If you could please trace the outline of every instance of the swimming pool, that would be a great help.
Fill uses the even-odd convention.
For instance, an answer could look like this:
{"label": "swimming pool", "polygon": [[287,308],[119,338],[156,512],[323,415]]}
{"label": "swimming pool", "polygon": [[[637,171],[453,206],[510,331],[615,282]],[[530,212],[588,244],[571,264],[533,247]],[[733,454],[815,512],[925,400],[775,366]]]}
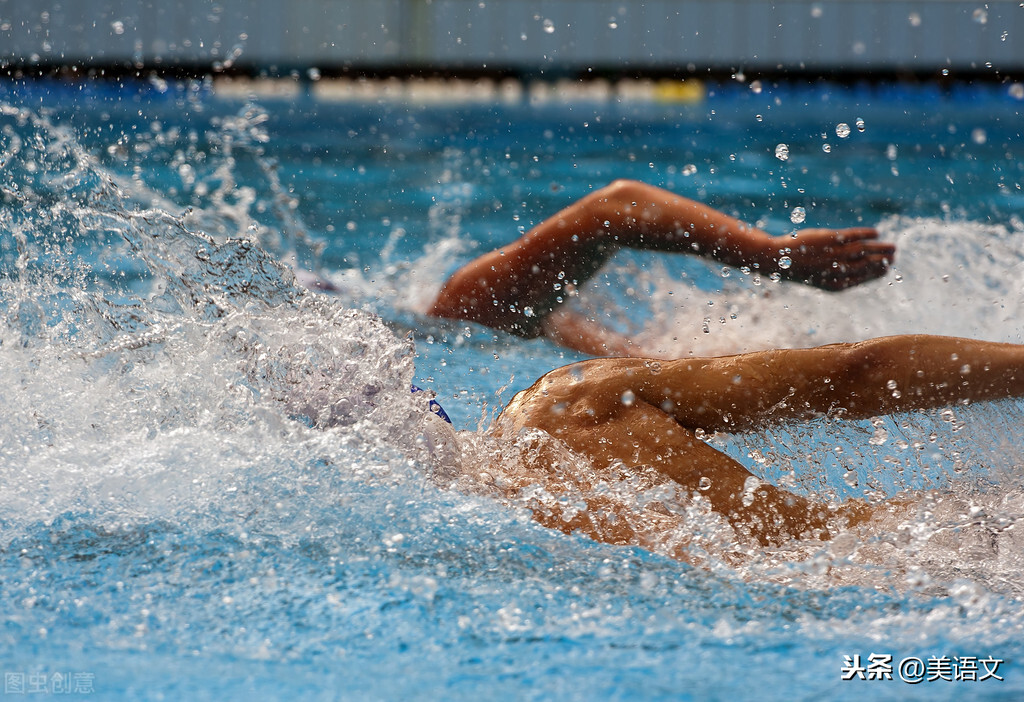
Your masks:
{"label": "swimming pool", "polygon": [[[908,525],[884,524],[873,538],[711,558],[702,569],[678,563],[651,549],[606,546],[544,529],[530,519],[531,497],[507,499],[492,488],[501,466],[500,446],[472,444],[495,457],[493,477],[440,475],[418,441],[420,409],[408,383],[434,390],[460,430],[475,429],[542,372],[580,357],[541,340],[522,341],[472,325],[426,319],[421,312],[450,270],[588,191],[617,177],[638,178],[695,197],[781,234],[796,226],[874,224],[901,246],[894,272],[881,281],[834,296],[685,258],[623,253],[576,302],[654,346],[685,354],[803,345],[915,330],[1021,342],[1024,210],[1020,99],[1014,87],[716,87],[701,103],[595,100],[427,105],[392,99],[349,102],[224,98],[207,83],[70,84],[40,81],[0,83],[2,312],[0,331],[0,571],[5,692],[77,692],[106,699],[395,699],[809,699],[1017,697],[1024,691],[1021,555],[1021,406],[1008,402],[864,423],[824,421],[716,441],[761,475],[830,495],[890,495],[906,487],[944,490]],[[941,655],[964,666],[997,658],[1000,680],[901,682],[899,662],[921,659],[928,673],[942,672]],[[845,665],[874,654],[890,655],[894,680],[841,680]],[[333,296],[306,294],[280,264],[294,261],[335,285]],[[328,405],[344,425],[324,433],[300,420]],[[659,491],[627,485],[639,507],[672,499]],[[698,514],[689,525],[717,538]]]}

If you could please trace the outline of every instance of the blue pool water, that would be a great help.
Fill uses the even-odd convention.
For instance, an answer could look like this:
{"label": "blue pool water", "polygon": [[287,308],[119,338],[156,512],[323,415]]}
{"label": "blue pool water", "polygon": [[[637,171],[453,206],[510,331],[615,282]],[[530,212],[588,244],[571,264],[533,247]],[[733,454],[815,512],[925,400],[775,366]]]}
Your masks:
{"label": "blue pool water", "polygon": [[[571,513],[572,497],[539,494],[513,466],[517,447],[474,435],[516,391],[549,369],[581,357],[540,340],[521,340],[465,323],[427,319],[422,312],[450,270],[618,176],[641,179],[707,202],[782,235],[805,213],[804,226],[875,224],[901,247],[893,273],[842,295],[819,292],[680,257],[623,252],[573,302],[657,350],[683,355],[814,344],[902,332],[931,332],[1020,342],[1024,305],[1024,153],[1019,86],[932,88],[723,86],[699,104],[612,100],[423,105],[395,100],[233,99],[203,83],[127,84],[0,83],[0,534],[0,658],[6,695],[76,692],[100,699],[936,699],[1013,699],[1024,695],[1024,608],[1020,404],[1008,402],[864,422],[822,421],[712,440],[756,472],[805,492],[881,499],[905,489],[933,490],[919,507],[864,534],[762,552],[729,541],[712,520],[656,486],[626,480],[607,489],[629,509],[667,515],[643,546],[614,547],[544,529],[529,517],[538,504]],[[435,392],[461,433],[463,451],[488,470],[461,474],[424,448],[421,400],[407,392],[410,382]],[[941,658],[998,659],[1001,680],[901,682],[900,660]],[[841,680],[846,656],[892,655],[894,680]],[[680,533],[703,533],[709,552],[699,569],[664,556]],[[314,271],[338,291],[311,295],[293,281],[291,267]],[[308,426],[323,411],[341,423],[327,432]]]}

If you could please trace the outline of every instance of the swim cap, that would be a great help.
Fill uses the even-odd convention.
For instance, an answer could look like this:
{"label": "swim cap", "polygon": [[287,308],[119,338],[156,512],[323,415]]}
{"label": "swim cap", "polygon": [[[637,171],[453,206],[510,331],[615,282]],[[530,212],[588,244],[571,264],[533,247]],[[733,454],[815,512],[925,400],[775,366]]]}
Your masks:
{"label": "swim cap", "polygon": [[[451,420],[442,407],[437,401],[431,398],[428,405],[429,411],[435,414],[449,424],[452,424]],[[411,393],[424,392],[423,389],[411,384]]]}

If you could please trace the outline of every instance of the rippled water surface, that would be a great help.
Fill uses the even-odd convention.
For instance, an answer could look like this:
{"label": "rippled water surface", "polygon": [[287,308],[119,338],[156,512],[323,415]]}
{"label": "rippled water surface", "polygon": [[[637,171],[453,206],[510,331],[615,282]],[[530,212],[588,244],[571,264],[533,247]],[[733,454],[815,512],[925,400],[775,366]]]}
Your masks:
{"label": "rippled water surface", "polygon": [[[572,302],[654,349],[682,355],[813,344],[905,332],[930,332],[1020,342],[1024,298],[1021,103],[1013,86],[930,88],[716,87],[700,105],[617,100],[436,106],[391,100],[225,99],[206,84],[0,83],[0,443],[0,663],[8,687],[134,699],[771,699],[951,699],[1024,695],[1021,405],[1007,402],[859,422],[827,420],[711,440],[765,478],[832,499],[919,493],[914,505],[864,533],[763,552],[735,543],[713,518],[657,482],[629,476],[605,488],[635,516],[657,522],[644,545],[612,547],[545,529],[531,519],[531,508],[572,517],[579,493],[547,494],[515,471],[513,457],[530,449],[475,436],[513,394],[550,368],[581,358],[541,340],[527,341],[421,314],[449,272],[589,191],[620,176],[641,179],[707,202],[782,235],[799,226],[875,225],[901,248],[891,275],[857,289],[833,295],[678,256],[622,253]],[[460,472],[427,446],[422,401],[407,391],[412,382],[438,394],[477,468]],[[934,674],[943,655],[962,669],[985,659],[1003,680],[902,683],[897,664],[916,657]],[[891,655],[894,680],[840,680],[848,656]],[[668,558],[674,540],[697,533],[705,550],[701,568]],[[311,293],[294,281],[295,269],[319,276],[335,293]]]}

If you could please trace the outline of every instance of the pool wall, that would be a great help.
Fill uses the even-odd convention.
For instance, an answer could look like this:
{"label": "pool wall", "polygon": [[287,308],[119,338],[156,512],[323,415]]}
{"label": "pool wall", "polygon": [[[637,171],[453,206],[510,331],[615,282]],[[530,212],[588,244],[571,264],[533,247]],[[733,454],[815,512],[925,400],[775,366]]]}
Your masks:
{"label": "pool wall", "polygon": [[855,75],[964,73],[994,77],[1024,73],[1024,14],[1018,2],[875,0],[647,0],[638,3],[615,0],[304,0],[295,2],[183,0],[161,3],[128,0],[82,3],[29,0],[0,0],[0,66],[15,70],[60,68],[179,69],[281,73],[314,69],[326,74],[366,70],[403,72],[430,71],[573,75],[632,72],[638,74],[748,71]]}

